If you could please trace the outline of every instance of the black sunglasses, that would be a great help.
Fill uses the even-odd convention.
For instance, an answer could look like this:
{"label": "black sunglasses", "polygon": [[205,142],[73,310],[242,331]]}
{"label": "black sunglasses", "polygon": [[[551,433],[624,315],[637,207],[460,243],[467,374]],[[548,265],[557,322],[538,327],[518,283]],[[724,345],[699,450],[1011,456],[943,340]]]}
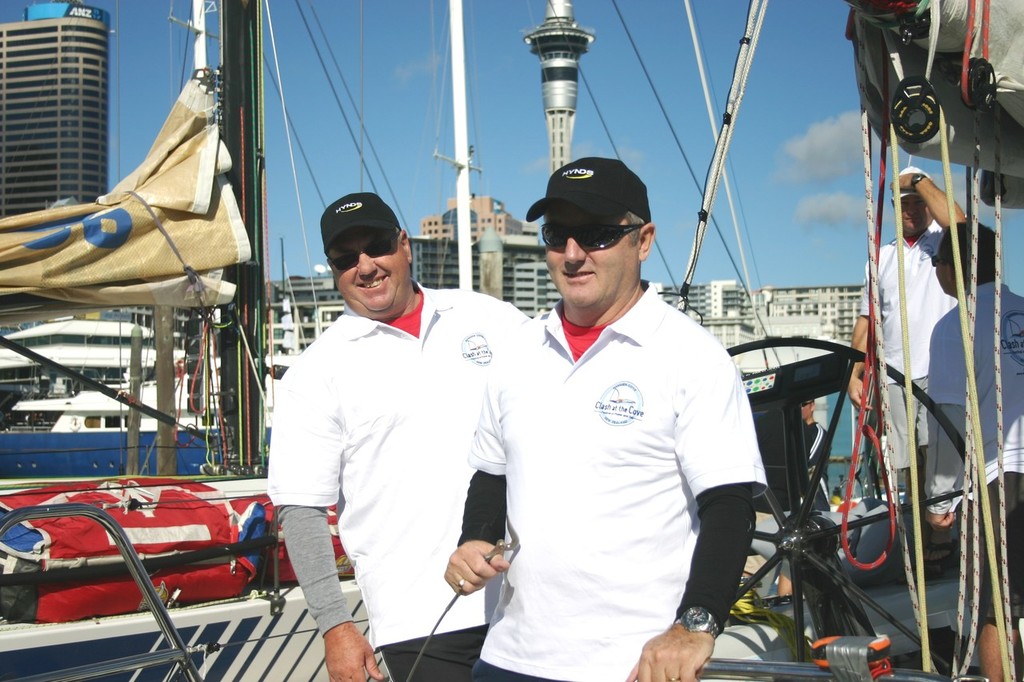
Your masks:
{"label": "black sunglasses", "polygon": [[607,225],[599,224],[568,226],[552,223],[544,223],[542,227],[542,238],[547,246],[556,249],[561,249],[565,247],[570,237],[581,247],[586,250],[597,250],[611,247],[628,234],[641,228],[643,225]]}
{"label": "black sunglasses", "polygon": [[353,267],[358,263],[361,254],[365,254],[371,258],[375,258],[392,254],[397,250],[398,233],[375,238],[367,242],[359,251],[343,251],[335,257],[328,256],[327,260],[339,271],[344,271]]}

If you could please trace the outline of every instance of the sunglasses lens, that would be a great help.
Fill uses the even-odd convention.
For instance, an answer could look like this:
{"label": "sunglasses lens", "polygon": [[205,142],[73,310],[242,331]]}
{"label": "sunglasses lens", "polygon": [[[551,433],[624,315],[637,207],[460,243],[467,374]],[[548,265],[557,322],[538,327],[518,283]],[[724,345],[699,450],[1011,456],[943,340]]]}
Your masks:
{"label": "sunglasses lens", "polygon": [[356,265],[358,261],[360,254],[359,252],[346,252],[338,256],[328,259],[335,268],[339,270],[346,270]]}
{"label": "sunglasses lens", "polygon": [[558,249],[565,248],[570,237],[584,250],[594,250],[607,248],[618,242],[621,238],[639,227],[638,226],[585,225],[570,227],[548,223],[542,226],[542,238],[546,245],[552,248]]}
{"label": "sunglasses lens", "polygon": [[375,258],[392,254],[396,250],[397,244],[397,235],[384,237],[377,238],[369,242],[363,247],[361,251],[347,251],[335,257],[328,257],[328,261],[339,271],[343,271],[354,267],[358,262],[361,254],[364,253],[371,258]]}
{"label": "sunglasses lens", "polygon": [[398,240],[392,237],[384,237],[373,240],[364,247],[363,252],[371,258],[392,254]]}
{"label": "sunglasses lens", "polygon": [[626,230],[609,227],[600,227],[594,226],[589,229],[580,236],[577,240],[584,249],[601,249],[606,248],[614,244],[626,234]]}
{"label": "sunglasses lens", "polygon": [[546,245],[555,248],[565,248],[570,234],[570,230],[563,226],[552,224],[544,224],[542,228],[542,238]]}

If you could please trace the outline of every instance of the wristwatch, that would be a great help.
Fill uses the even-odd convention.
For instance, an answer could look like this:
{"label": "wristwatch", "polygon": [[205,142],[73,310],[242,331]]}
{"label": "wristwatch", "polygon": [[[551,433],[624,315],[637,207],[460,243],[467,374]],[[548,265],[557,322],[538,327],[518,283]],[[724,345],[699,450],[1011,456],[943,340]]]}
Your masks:
{"label": "wristwatch", "polygon": [[916,188],[916,185],[927,177],[924,173],[914,173],[911,177],[910,184],[912,188]]}
{"label": "wristwatch", "polygon": [[719,627],[714,617],[706,608],[698,606],[691,606],[674,622],[681,626],[686,630],[692,632],[704,632],[716,638],[719,633]]}

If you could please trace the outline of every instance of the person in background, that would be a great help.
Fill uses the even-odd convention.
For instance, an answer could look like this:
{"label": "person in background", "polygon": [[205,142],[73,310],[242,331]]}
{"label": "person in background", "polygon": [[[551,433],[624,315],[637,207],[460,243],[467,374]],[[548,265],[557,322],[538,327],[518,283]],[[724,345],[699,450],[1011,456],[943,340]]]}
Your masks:
{"label": "person in background", "polygon": [[[945,192],[935,184],[928,174],[910,165],[899,174],[904,245],[904,274],[911,367],[904,366],[898,254],[896,240],[882,246],[879,251],[878,266],[880,312],[885,360],[888,365],[910,378],[923,390],[928,391],[929,343],[934,325],[955,304],[942,291],[935,277],[931,259],[937,251],[940,239],[951,223]],[[888,375],[879,381],[888,391],[892,422],[893,467],[903,487],[909,482],[908,470],[910,466],[909,440],[910,428],[914,429],[918,463],[923,466],[928,443],[927,410],[919,401],[915,403],[915,414],[907,418],[904,385]],[[858,317],[852,335],[851,348],[864,352],[867,347],[870,303],[869,288],[865,285]],[[925,555],[926,561],[939,562],[949,556],[950,534],[933,532],[927,526],[923,534],[928,550]],[[855,363],[848,388],[850,400],[858,408],[871,406],[863,381],[864,363]],[[958,222],[966,219],[959,205],[954,205],[954,220]]]}
{"label": "person in background", "polygon": [[[804,442],[808,451],[808,465],[809,469],[815,468],[821,457],[825,455],[824,444],[826,433],[825,428],[814,419],[815,400],[807,400],[801,403],[801,417],[804,433]],[[812,509],[819,511],[830,511],[828,491],[827,467],[818,487],[814,494],[814,501]]]}
{"label": "person in background", "polygon": [[[1003,286],[1001,292],[1000,335],[1004,486],[1006,511],[1005,521],[1012,628],[1010,644],[1015,648],[1015,679],[1021,680],[1024,663],[1019,626],[1024,613],[1024,298]],[[989,228],[979,226],[977,256],[977,292],[973,352],[974,374],[982,433],[986,477],[996,536],[994,546],[999,547],[997,407],[994,341],[995,271],[995,235]],[[939,411],[945,414],[962,435],[966,432],[966,365],[958,308],[954,309],[936,323],[930,346],[932,369],[929,378],[929,392]],[[930,425],[931,452],[925,471],[925,492],[928,499],[963,489],[963,463],[955,447],[936,422]],[[983,565],[979,571],[983,582],[981,603],[987,606],[979,638],[981,674],[993,682],[1004,681],[995,615],[989,571]],[[935,259],[935,275],[943,290],[955,301],[956,289],[952,232],[945,233]],[[926,510],[926,520],[935,530],[948,533],[954,522],[954,506],[961,501],[957,498],[932,504]],[[971,279],[970,233],[966,224],[959,224],[957,234],[961,265],[966,288]],[[983,563],[986,552],[982,545]]]}
{"label": "person in background", "polygon": [[[735,597],[752,534],[754,515],[752,498],[765,484],[750,408],[736,366],[717,340],[690,318],[662,301],[639,275],[656,236],[644,183],[619,160],[591,157],[572,162],[551,175],[545,196],[528,209],[527,220],[541,218],[549,272],[562,298],[553,311],[532,321],[514,338],[514,351],[494,364],[469,462],[477,469],[468,491],[461,544],[451,557],[444,577],[456,592],[472,593],[503,571],[502,594],[473,677],[477,681],[600,680],[694,680],[709,659]],[[506,532],[513,553],[487,560]]]}
{"label": "person in background", "polygon": [[[410,241],[390,207],[371,192],[344,195],[327,208],[321,220],[323,244],[337,287],[345,301],[345,312],[304,352],[277,386],[268,485],[270,498],[279,508],[290,558],[324,641],[327,672],[332,682],[383,678],[370,644],[355,625],[341,590],[326,521],[326,507],[338,503],[340,537],[353,566],[369,615],[371,634],[394,680],[405,682],[425,639],[450,598],[446,584],[438,578],[457,539],[464,495],[472,472],[465,459],[475,429],[486,374],[493,359],[508,351],[504,339],[527,318],[511,305],[467,290],[429,290],[412,280]],[[467,680],[484,638],[489,612],[484,593],[461,599],[447,615],[416,670],[416,681]]]}

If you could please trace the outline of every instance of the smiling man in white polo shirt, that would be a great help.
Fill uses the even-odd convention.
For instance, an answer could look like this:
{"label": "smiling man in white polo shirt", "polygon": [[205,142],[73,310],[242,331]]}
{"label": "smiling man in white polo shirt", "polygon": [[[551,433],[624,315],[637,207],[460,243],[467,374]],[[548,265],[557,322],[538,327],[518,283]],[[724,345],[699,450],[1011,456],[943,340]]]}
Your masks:
{"label": "smiling man in white polo shirt", "polygon": [[[528,220],[542,216],[549,272],[563,299],[551,313],[528,324],[515,336],[512,353],[494,363],[470,462],[476,469],[468,494],[461,543],[444,576],[454,590],[470,594],[504,571],[502,595],[473,678],[481,682],[555,680],[692,680],[709,658],[733,600],[749,546],[754,516],[751,497],[765,484],[749,404],[733,361],[713,336],[659,298],[639,276],[655,236],[645,184],[619,160],[585,157],[553,173],[545,196],[530,208]],[[485,560],[497,540],[507,535],[513,553]]]}
{"label": "smiling man in white polo shirt", "polygon": [[[393,679],[405,682],[425,638],[451,596],[439,576],[457,539],[464,495],[472,472],[466,461],[491,360],[506,353],[505,338],[527,318],[512,306],[485,295],[459,290],[429,290],[411,280],[411,246],[393,211],[374,193],[357,193],[344,196],[326,209],[321,220],[323,243],[336,284],[346,303],[345,312],[301,356],[277,387],[268,486],[270,497],[280,508],[288,550],[311,611],[324,638],[326,663],[331,682],[382,680],[370,645],[354,625],[339,583],[326,520],[326,508],[338,502],[340,535],[366,602],[373,644],[380,649]],[[482,593],[456,603],[426,651],[413,679],[420,682],[468,680],[485,632],[489,610]]]}

